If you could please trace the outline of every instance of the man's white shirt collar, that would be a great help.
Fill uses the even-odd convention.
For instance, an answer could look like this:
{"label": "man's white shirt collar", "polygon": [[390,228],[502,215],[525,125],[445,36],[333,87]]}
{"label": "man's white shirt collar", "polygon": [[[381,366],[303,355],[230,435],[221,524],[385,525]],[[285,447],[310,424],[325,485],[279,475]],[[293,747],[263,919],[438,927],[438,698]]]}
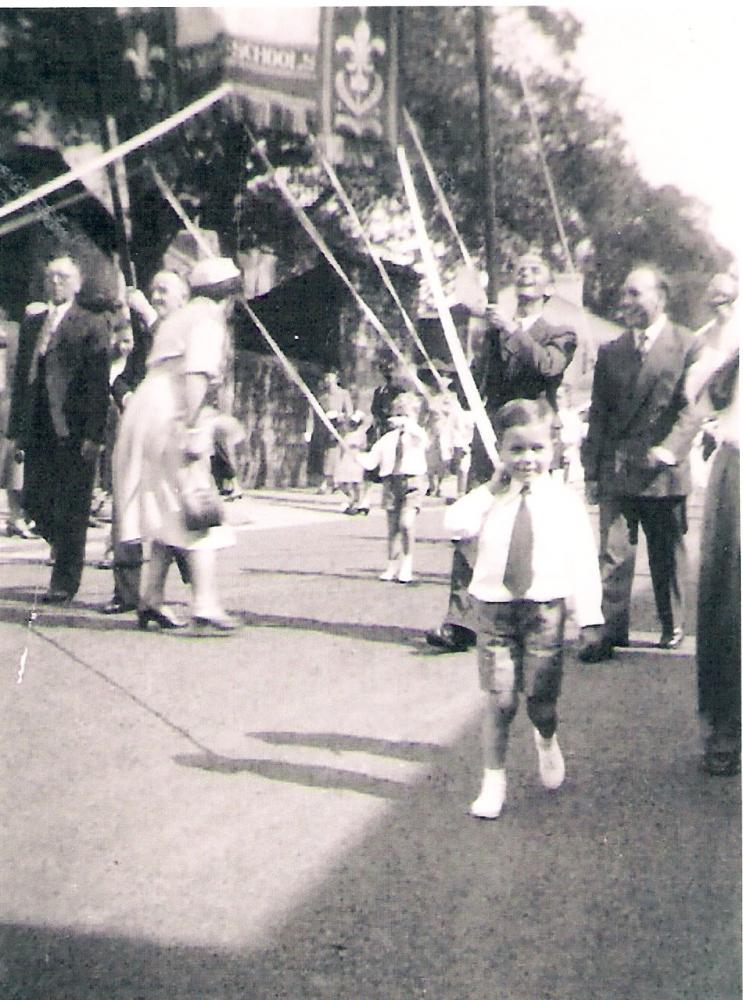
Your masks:
{"label": "man's white shirt collar", "polygon": [[667,322],[667,317],[665,313],[661,313],[661,315],[656,318],[656,320],[647,327],[644,332],[646,340],[645,353],[649,350]]}
{"label": "man's white shirt collar", "polygon": [[527,316],[520,316],[517,314],[515,318],[519,324],[522,332],[528,332],[537,321],[542,318],[543,313],[541,310],[540,312],[526,315]]}
{"label": "man's white shirt collar", "polygon": [[48,306],[49,313],[54,316],[54,324],[55,330],[66,314],[71,306],[73,300],[69,300],[58,305],[56,305],[50,302]]}

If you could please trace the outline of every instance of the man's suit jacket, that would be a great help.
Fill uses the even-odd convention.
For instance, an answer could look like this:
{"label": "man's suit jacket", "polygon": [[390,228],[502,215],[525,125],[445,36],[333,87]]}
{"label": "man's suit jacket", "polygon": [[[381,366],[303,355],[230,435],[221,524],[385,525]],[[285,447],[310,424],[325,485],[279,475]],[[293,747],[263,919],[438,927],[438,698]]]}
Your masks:
{"label": "man's suit jacket", "polygon": [[[599,348],[594,375],[588,434],[581,449],[585,480],[599,482],[599,496],[636,496],[663,497],[687,495],[691,489],[689,450],[700,423],[700,415],[694,405],[686,399],[684,388],[687,373],[698,352],[693,333],[668,321],[658,335],[644,359],[640,357],[630,330]],[[647,460],[648,449],[659,445],[673,452],[677,465],[652,467]]]}
{"label": "man's suit jacket", "polygon": [[134,391],[143,380],[146,374],[146,362],[154,340],[154,331],[156,324],[148,328],[142,323],[137,326],[135,334],[134,346],[127,360],[123,371],[114,381],[111,387],[111,394],[119,409],[123,409],[123,399],[129,393]]}
{"label": "man's suit jacket", "polygon": [[508,337],[502,337],[498,330],[492,329],[487,334],[482,358],[474,374],[487,410],[491,414],[509,401],[520,398],[529,399],[546,398],[553,409],[557,411],[557,391],[576,350],[577,340],[575,332],[566,327],[552,326],[541,317],[525,332],[520,331]]}
{"label": "man's suit jacket", "polygon": [[102,315],[92,313],[73,302],[60,322],[51,339],[44,362],[35,381],[28,384],[37,345],[47,313],[45,309],[25,316],[20,328],[18,354],[14,377],[8,435],[23,447],[35,439],[36,423],[36,405],[39,389],[38,380],[43,370],[50,415],[56,436],[77,441],[87,440],[101,444],[104,440],[109,398],[109,325]]}

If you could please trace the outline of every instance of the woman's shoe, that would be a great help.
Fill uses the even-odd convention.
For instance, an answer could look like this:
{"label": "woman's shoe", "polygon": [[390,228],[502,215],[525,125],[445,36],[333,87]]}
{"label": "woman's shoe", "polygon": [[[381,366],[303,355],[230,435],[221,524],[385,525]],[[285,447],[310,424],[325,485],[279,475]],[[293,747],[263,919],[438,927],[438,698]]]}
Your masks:
{"label": "woman's shoe", "polygon": [[22,519],[10,520],[6,523],[6,536],[11,537],[16,536],[25,539],[33,539],[39,537],[30,524]]}
{"label": "woman's shoe", "polygon": [[147,630],[149,623],[152,622],[158,625],[162,629],[177,629],[186,627],[187,622],[175,616],[167,607],[164,606],[158,609],[152,607],[140,608],[137,612],[138,627],[143,630]]}
{"label": "woman's shoe", "polygon": [[203,635],[226,635],[235,631],[237,627],[237,623],[228,614],[224,613],[223,614],[210,616],[193,616],[192,621],[193,630],[196,634]]}
{"label": "woman's shoe", "polygon": [[366,506],[359,506],[356,511],[357,514],[367,516],[370,512],[370,508]]}

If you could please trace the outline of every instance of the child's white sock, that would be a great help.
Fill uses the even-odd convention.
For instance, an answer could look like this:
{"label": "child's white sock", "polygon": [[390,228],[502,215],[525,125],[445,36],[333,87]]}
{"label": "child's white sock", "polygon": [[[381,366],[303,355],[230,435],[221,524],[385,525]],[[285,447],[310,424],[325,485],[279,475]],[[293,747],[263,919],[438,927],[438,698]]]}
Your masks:
{"label": "child's white sock", "polygon": [[398,559],[390,559],[386,570],[380,574],[379,579],[385,581],[391,581],[396,579],[398,568]]}
{"label": "child's white sock", "polygon": [[399,572],[397,576],[398,581],[402,583],[407,583],[411,582],[413,578],[412,567],[412,555],[408,554],[403,556],[401,560]]}
{"label": "child's white sock", "polygon": [[548,739],[543,738],[534,727],[534,741],[537,749],[540,779],[544,787],[551,790],[559,788],[565,779],[565,765],[562,753],[555,735]]}
{"label": "child's white sock", "polygon": [[496,819],[500,815],[506,796],[506,789],[507,785],[505,769],[489,769],[484,770],[481,790],[479,796],[470,806],[470,815],[484,819]]}

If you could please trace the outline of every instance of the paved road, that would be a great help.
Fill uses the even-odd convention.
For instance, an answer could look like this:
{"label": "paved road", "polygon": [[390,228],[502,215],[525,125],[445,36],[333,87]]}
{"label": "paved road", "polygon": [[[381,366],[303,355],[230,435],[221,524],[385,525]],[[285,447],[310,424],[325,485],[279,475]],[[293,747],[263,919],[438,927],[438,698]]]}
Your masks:
{"label": "paved road", "polygon": [[[737,781],[709,781],[698,771],[692,639],[673,655],[651,650],[655,629],[648,577],[641,566],[635,602],[636,645],[608,665],[570,664],[560,711],[569,779],[557,795],[541,791],[524,716],[514,725],[508,807],[497,824],[476,822],[464,815],[479,781],[476,672],[471,654],[436,656],[421,639],[445,605],[448,546],[440,529],[442,506],[432,501],[422,514],[416,585],[381,584],[385,518],[346,519],[337,499],[296,493],[256,493],[230,506],[239,544],[224,554],[225,603],[244,620],[240,635],[222,640],[138,632],[132,617],[104,618],[95,609],[110,596],[110,573],[88,567],[76,605],[28,619],[48,577],[43,542],[1,541],[0,619],[3,823],[1,850],[4,936],[0,996],[21,1000],[167,1000],[471,998],[489,995],[505,1000],[731,999],[740,997],[740,788]],[[90,531],[89,559],[102,554],[105,529]],[[188,597],[176,575],[170,585],[175,602]],[[691,549],[698,545],[698,518],[692,517]]]}

